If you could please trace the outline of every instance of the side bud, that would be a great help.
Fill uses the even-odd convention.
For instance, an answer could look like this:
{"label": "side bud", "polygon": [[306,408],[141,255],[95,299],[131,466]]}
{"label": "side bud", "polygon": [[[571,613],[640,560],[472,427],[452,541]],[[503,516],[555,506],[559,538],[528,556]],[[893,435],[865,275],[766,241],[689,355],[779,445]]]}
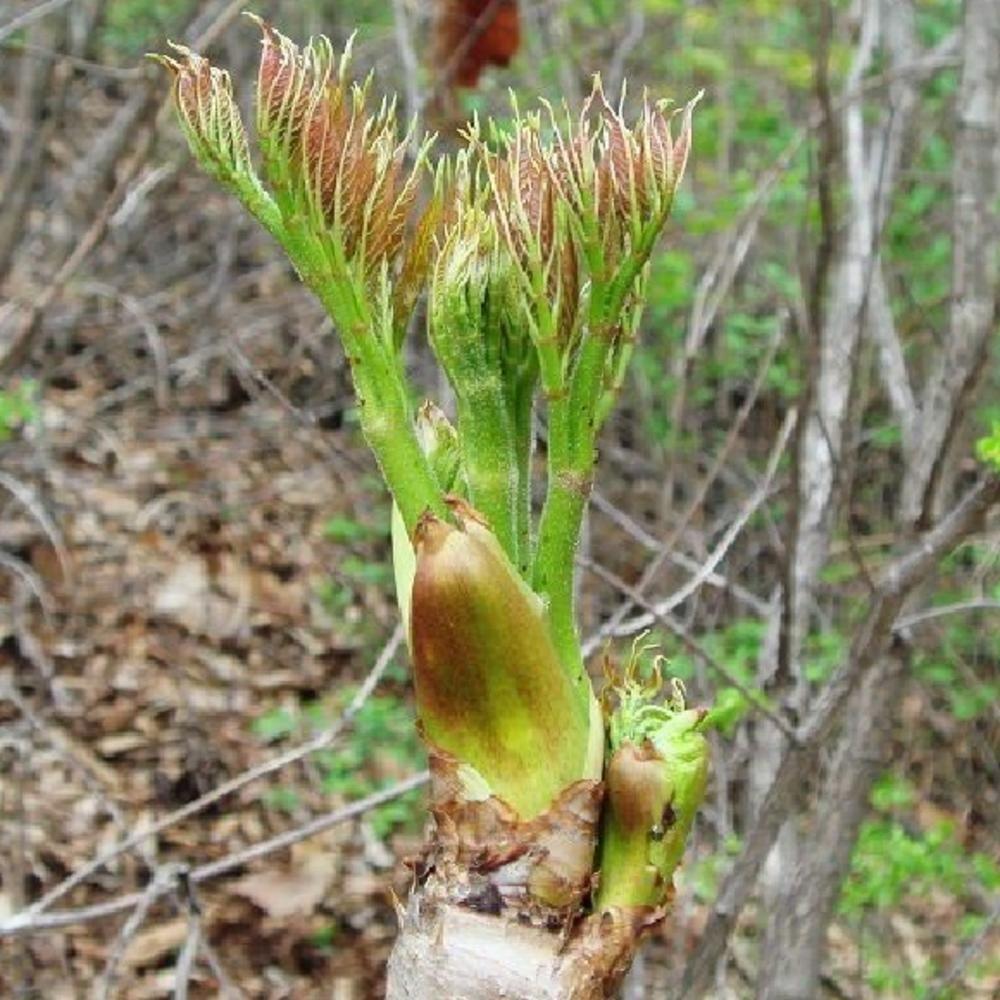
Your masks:
{"label": "side bud", "polygon": [[548,809],[563,790],[580,779],[600,777],[589,748],[591,722],[552,645],[540,600],[527,588],[484,521],[462,501],[451,502],[458,528],[427,514],[415,530],[416,570],[412,591],[410,633],[418,714],[427,741],[473,770],[489,793],[503,800],[527,821]]}
{"label": "side bud", "polygon": [[704,796],[708,770],[709,747],[702,731],[707,711],[685,708],[682,688],[675,682],[673,695],[664,705],[654,702],[660,687],[658,667],[654,667],[654,680],[647,685],[637,681],[634,662],[618,682],[618,705],[609,718],[610,756],[606,773],[607,793],[601,839],[599,907],[661,906],[670,896],[673,874],[681,859],[687,837]]}
{"label": "side bud", "polygon": [[694,109],[704,93],[700,92],[680,111],[681,123],[680,131],[675,140],[672,134],[671,123],[677,112],[670,112],[668,102],[661,101],[651,106],[648,100],[644,103],[643,115],[635,130],[638,150],[638,191],[642,207],[655,216],[665,215],[670,210],[674,194],[684,175],[692,138],[692,117]]}

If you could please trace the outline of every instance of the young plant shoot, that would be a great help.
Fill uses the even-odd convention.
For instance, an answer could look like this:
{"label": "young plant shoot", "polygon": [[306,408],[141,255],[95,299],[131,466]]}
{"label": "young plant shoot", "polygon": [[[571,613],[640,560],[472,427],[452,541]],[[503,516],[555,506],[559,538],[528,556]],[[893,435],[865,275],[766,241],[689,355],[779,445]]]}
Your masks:
{"label": "young plant shoot", "polygon": [[[374,102],[372,80],[352,81],[349,48],[339,56],[325,37],[300,47],[255,17],[263,37],[255,103],[257,156],[252,155],[228,74],[181,46],[159,60],[173,73],[174,104],[193,155],[276,239],[336,325],[356,390],[361,426],[394,501],[393,550],[400,610],[407,624],[420,729],[431,759],[433,829],[389,967],[389,997],[602,997],[612,994],[632,959],[640,933],[662,917],[686,837],[704,793],[708,762],[701,710],[687,709],[678,689],[662,704],[659,679],[641,683],[635,656],[597,699],[582,657],[574,606],[574,559],[593,480],[599,435],[622,386],[638,329],[651,255],[667,220],[691,148],[693,100],[677,112],[649,99],[631,126],[596,82],[582,109],[517,110],[510,127],[472,125],[460,153],[431,167],[430,140],[399,133],[394,102]],[[455,394],[454,425],[432,402],[415,409],[401,351],[416,301],[427,297],[427,338]],[[532,506],[535,406],[544,411],[546,487],[539,514]]]}

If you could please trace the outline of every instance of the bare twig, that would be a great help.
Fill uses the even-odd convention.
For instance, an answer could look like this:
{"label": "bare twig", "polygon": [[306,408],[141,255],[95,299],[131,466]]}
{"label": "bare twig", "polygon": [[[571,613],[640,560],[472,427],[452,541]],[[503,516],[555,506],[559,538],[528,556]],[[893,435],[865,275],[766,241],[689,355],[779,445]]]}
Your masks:
{"label": "bare twig", "polygon": [[937,980],[933,983],[927,996],[927,1000],[938,1000],[948,989],[952,985],[957,982],[970,963],[984,948],[992,933],[994,927],[1000,919],[1000,898],[995,903],[992,910],[977,933],[963,949],[949,969]]}
{"label": "bare twig", "polygon": [[153,879],[138,897],[138,901],[120,929],[107,960],[102,978],[100,995],[103,1000],[109,1000],[113,997],[119,966],[127,948],[144,922],[154,903],[163,896],[176,890],[178,877],[184,866],[165,865],[158,870]]}
{"label": "bare twig", "polygon": [[37,599],[46,617],[50,619],[55,607],[52,597],[41,578],[32,567],[19,558],[0,549],[0,566],[20,578]]}
{"label": "bare twig", "polygon": [[189,914],[188,930],[184,943],[178,956],[175,968],[175,981],[174,1000],[187,1000],[191,976],[195,961],[199,953],[202,936],[202,915],[196,910],[192,910]]}
{"label": "bare twig", "polygon": [[[605,515],[632,538],[655,555],[664,549],[662,542],[650,533],[631,516],[595,489],[591,499],[593,508]],[[738,583],[716,572],[707,577],[706,584],[731,594],[735,599],[762,617],[768,613],[768,604],[752,592]],[[667,552],[666,557],[669,562],[688,573],[694,574],[700,570],[701,562],[679,550]],[[600,641],[600,637],[595,633],[584,642],[585,653],[589,655]]]}
{"label": "bare twig", "polygon": [[29,511],[41,527],[52,546],[58,558],[64,584],[71,585],[73,576],[69,556],[61,533],[56,523],[39,500],[32,489],[12,476],[0,471],[0,484]]}
{"label": "bare twig", "polygon": [[406,119],[416,118],[422,105],[419,89],[419,66],[412,39],[413,31],[406,8],[406,0],[392,0],[394,19],[394,34],[403,69],[406,98]]}
{"label": "bare twig", "polygon": [[[756,402],[786,329],[786,322],[783,318],[777,326],[762,360],[753,383],[722,445],[691,499],[680,519],[660,546],[656,555],[645,568],[635,588],[641,595],[646,592],[691,521],[701,508],[721,469],[728,459]],[[625,601],[614,613],[601,631],[599,635],[615,635],[631,609],[631,603]],[[703,577],[702,582],[709,578]]]}
{"label": "bare twig", "polygon": [[[14,333],[5,353],[0,358],[0,376],[8,373],[20,365],[30,352],[44,313],[59,296],[69,281],[106,235],[110,221],[152,150],[157,128],[169,112],[172,102],[168,96],[161,104],[156,117],[156,125],[142,130],[131,155],[123,166],[112,191],[99,207],[91,224],[42,291],[36,295]],[[197,49],[209,46],[245,6],[244,0],[232,0],[197,38],[191,40],[192,47]]]}
{"label": "bare twig", "polygon": [[[626,592],[632,601],[647,609],[646,613],[624,622],[616,623],[610,622],[597,631],[597,639],[613,636],[632,635],[653,623],[653,618],[667,614],[690,597],[710,578],[745,526],[747,522],[768,496],[777,468],[797,419],[797,411],[793,409],[787,414],[769,459],[765,474],[760,484],[742,508],[710,555],[685,585],[666,599],[652,603],[645,599],[639,587],[631,588]],[[635,600],[634,594],[642,598],[641,603]]]}
{"label": "bare twig", "polygon": [[[352,722],[380,680],[389,665],[403,638],[403,628],[398,626],[348,707],[334,724],[307,742],[242,773],[148,826],[135,832],[99,854],[44,895],[20,914],[15,915],[7,924],[28,920],[42,913],[54,903],[126,850],[203,810],[208,806],[248,785],[332,744]],[[0,926],[0,936],[3,936],[4,924]]]}
{"label": "bare twig", "polygon": [[647,612],[644,618],[647,624],[659,623],[678,638],[685,647],[728,683],[738,690],[748,701],[791,740],[797,738],[794,730],[779,716],[775,714],[758,693],[749,688],[727,667],[710,654],[678,621],[668,614],[662,612],[626,582],[605,567],[582,555],[577,561],[582,566],[629,598]]}
{"label": "bare twig", "polygon": [[900,618],[895,625],[895,631],[901,632],[912,627],[947,616],[985,611],[1000,611],[1000,601],[987,599],[978,599],[925,609]]}
{"label": "bare twig", "polygon": [[[185,877],[194,885],[227,873],[251,861],[288,847],[337,825],[360,816],[426,784],[430,779],[429,771],[422,771],[387,788],[321,816],[301,826],[254,845],[245,850],[191,870]],[[100,904],[48,913],[25,910],[0,923],[0,939],[70,926],[119,915],[138,906],[145,896],[145,892],[128,894]],[[174,882],[159,889],[156,898],[178,890],[177,879],[183,872],[184,868],[173,868]]]}
{"label": "bare twig", "polygon": [[743,908],[791,806],[814,767],[824,740],[836,725],[852,691],[862,676],[883,656],[892,634],[892,627],[906,599],[943,556],[981,525],[987,513],[1000,502],[1000,476],[993,476],[976,485],[939,524],[888,565],[880,577],[865,620],[858,629],[849,652],[798,732],[798,741],[788,745],[746,840],[742,853],[720,887],[701,941],[684,974],[684,996],[701,997],[711,988],[718,963],[733,926]]}
{"label": "bare twig", "polygon": [[625,69],[629,56],[642,40],[645,29],[645,8],[641,0],[634,0],[630,5],[627,29],[613,51],[606,74],[606,80],[609,94],[618,94],[625,78]]}
{"label": "bare twig", "polygon": [[45,0],[29,10],[9,20],[6,24],[0,25],[0,43],[18,31],[45,16],[67,5],[72,0]]}

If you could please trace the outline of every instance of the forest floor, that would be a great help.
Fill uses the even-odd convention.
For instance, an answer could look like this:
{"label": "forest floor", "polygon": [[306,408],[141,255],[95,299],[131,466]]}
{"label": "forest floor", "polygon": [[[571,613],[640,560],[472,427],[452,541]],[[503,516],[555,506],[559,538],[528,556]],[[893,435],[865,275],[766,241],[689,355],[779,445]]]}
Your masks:
{"label": "forest floor", "polygon": [[[171,378],[166,400],[141,391],[109,408],[109,393],[124,394],[122,384],[108,385],[86,364],[54,379],[45,390],[44,421],[4,467],[8,475],[26,483],[44,464],[45,501],[4,522],[0,541],[35,573],[49,611],[13,576],[2,584],[11,608],[0,635],[0,683],[15,691],[18,702],[0,700],[0,721],[7,731],[0,833],[4,847],[0,917],[17,910],[124,837],[330,725],[394,633],[396,613],[385,572],[387,507],[354,428],[313,426],[257,377],[210,364],[197,378]],[[111,917],[0,943],[0,993],[54,999],[102,995],[140,999],[172,996],[196,905],[210,960],[201,955],[190,970],[190,997],[219,996],[221,974],[246,997],[378,997],[395,926],[393,895],[405,896],[410,875],[403,859],[418,853],[420,803],[412,794],[392,811],[366,815],[202,884],[156,902],[139,923]],[[54,907],[90,905],[143,889],[176,862],[192,868],[216,861],[423,768],[410,727],[404,649],[354,727],[331,747],[241,789],[117,858]],[[895,911],[888,919],[888,931],[913,964],[956,951],[936,928],[954,921],[954,897],[943,892]],[[682,922],[662,929],[644,967],[650,997],[699,929],[705,905],[691,902]],[[853,936],[838,926],[832,934],[830,997],[888,996],[858,986],[862,957]],[[753,915],[736,943],[730,995],[742,996],[740,969],[753,981]],[[964,997],[991,997],[998,979],[966,982]],[[270,334],[254,345],[254,371],[277,371],[267,363]],[[310,376],[307,358],[297,376],[282,359],[282,383]],[[103,332],[96,328],[71,347],[82,354]],[[918,700],[904,712],[917,725],[928,707]]]}

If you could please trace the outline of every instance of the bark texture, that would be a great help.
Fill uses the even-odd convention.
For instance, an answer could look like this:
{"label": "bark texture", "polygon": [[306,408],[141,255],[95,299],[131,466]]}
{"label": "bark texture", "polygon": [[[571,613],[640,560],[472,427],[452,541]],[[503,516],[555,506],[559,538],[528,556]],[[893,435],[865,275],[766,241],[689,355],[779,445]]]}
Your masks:
{"label": "bark texture", "polygon": [[489,998],[592,1000],[613,995],[628,968],[644,930],[660,920],[664,911],[647,907],[615,908],[584,917],[581,908],[589,896],[603,789],[600,781],[582,780],[568,786],[547,811],[527,822],[495,795],[477,795],[475,779],[457,759],[431,747],[433,833],[424,856],[415,867],[415,884],[406,908],[400,914],[400,934],[388,964],[388,1000],[485,1000]]}
{"label": "bark texture", "polygon": [[[934,521],[953,490],[947,456],[993,328],[997,269],[997,173],[994,161],[1000,105],[1000,7],[990,0],[967,0],[962,38],[962,73],[958,104],[959,128],[955,151],[953,237],[954,255],[951,331],[917,407],[890,314],[868,324],[881,356],[884,382],[901,422],[906,460],[898,518],[904,532]],[[892,716],[902,697],[907,673],[901,668],[902,642],[881,660],[852,695],[831,765],[827,768],[796,870],[786,879],[780,906],[773,912],[757,995],[762,1000],[791,1000],[817,996],[828,927],[861,824],[867,812],[870,790],[884,763]],[[915,32],[911,5],[883,0],[885,43],[897,66],[914,62]],[[911,86],[897,85],[892,104],[909,112],[915,103]],[[900,157],[887,136],[875,143],[893,171]],[[884,284],[877,282],[879,295],[884,297]]]}
{"label": "bark texture", "polygon": [[790,807],[800,794],[801,788],[818,767],[822,749],[838,725],[856,687],[888,651],[893,626],[908,596],[927,578],[943,555],[974,531],[980,529],[988,513],[1000,502],[1000,476],[993,476],[978,485],[931,531],[916,539],[907,551],[891,562],[881,573],[871,598],[868,613],[857,630],[849,653],[824,689],[808,719],[798,728],[796,739],[783,754],[775,777],[748,833],[742,853],[722,883],[698,947],[685,971],[682,995],[688,1000],[705,996],[713,986],[717,965],[722,957],[729,936],[752,891]]}
{"label": "bark texture", "polygon": [[[842,137],[842,170],[848,186],[848,209],[844,218],[845,229],[832,272],[830,295],[815,305],[817,347],[810,377],[811,385],[797,459],[798,484],[795,526],[787,573],[783,640],[776,682],[785,687],[784,702],[795,719],[807,714],[811,697],[801,656],[814,614],[817,590],[847,485],[856,406],[858,357],[865,329],[892,322],[878,248],[901,163],[903,145],[916,109],[915,78],[902,74],[890,88],[889,108],[873,124],[866,121],[863,104],[856,97],[881,47],[893,69],[914,64],[918,56],[912,7],[908,0],[863,0],[857,47],[842,99],[843,111],[836,134]],[[796,933],[802,918],[795,916],[794,874],[805,859],[797,808],[781,830],[762,876],[763,905],[768,915],[758,996],[767,996],[781,974],[788,935]],[[785,742],[782,732],[763,720],[757,728],[755,753],[751,765],[751,788],[754,808],[759,807],[776,773]],[[832,29],[830,9],[820,32],[828,36]],[[841,144],[834,140],[828,144],[831,159]],[[829,36],[820,56],[829,58]]]}
{"label": "bark texture", "polygon": [[415,891],[402,918],[400,935],[389,962],[387,1000],[499,1000],[601,1000],[614,995],[631,963],[637,943],[645,929],[659,921],[659,912],[614,910],[585,918],[571,934],[516,922],[509,917],[481,914],[461,906],[436,903]]}

